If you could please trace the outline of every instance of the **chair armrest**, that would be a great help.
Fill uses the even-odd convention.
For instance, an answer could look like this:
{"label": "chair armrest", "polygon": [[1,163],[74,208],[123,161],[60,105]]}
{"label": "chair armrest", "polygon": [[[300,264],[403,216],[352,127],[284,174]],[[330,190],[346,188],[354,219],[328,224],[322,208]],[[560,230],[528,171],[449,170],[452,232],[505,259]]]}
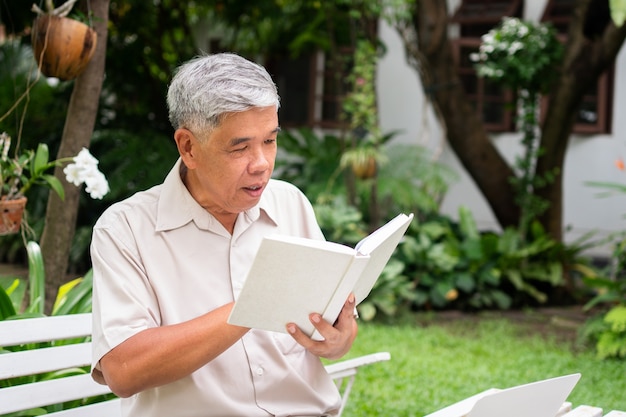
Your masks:
{"label": "chair armrest", "polygon": [[344,360],[340,362],[334,363],[326,366],[326,370],[333,379],[340,378],[354,374],[359,367],[371,364],[378,362],[390,360],[390,352],[379,352],[366,355],[351,359]]}

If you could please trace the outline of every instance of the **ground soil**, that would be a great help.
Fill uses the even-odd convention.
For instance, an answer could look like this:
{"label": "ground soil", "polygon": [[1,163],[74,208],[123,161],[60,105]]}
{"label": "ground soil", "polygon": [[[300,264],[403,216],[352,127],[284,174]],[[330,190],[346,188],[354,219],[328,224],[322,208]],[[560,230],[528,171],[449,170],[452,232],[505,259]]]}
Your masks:
{"label": "ground soil", "polygon": [[541,335],[547,339],[551,339],[575,347],[580,341],[579,331],[586,321],[597,313],[584,310],[583,306],[575,305],[573,306],[545,307],[526,310],[484,311],[476,313],[468,313],[457,311],[440,311],[431,317],[423,320],[422,324],[426,325],[433,324],[441,325],[452,324],[460,320],[467,321],[478,321],[487,318],[500,318],[508,320],[516,324],[519,328],[522,335],[534,336]]}

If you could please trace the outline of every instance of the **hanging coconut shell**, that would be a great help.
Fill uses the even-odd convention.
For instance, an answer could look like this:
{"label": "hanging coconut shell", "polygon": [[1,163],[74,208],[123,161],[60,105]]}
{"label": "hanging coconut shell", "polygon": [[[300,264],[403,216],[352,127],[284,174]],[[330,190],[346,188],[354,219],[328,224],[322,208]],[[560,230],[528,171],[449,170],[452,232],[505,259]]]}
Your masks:
{"label": "hanging coconut shell", "polygon": [[41,72],[48,77],[54,77],[64,80],[70,80],[79,76],[84,70],[94,54],[97,42],[97,33],[87,25],[74,19],[47,14],[36,17],[33,27],[32,41],[35,57]]}
{"label": "hanging coconut shell", "polygon": [[370,157],[359,162],[353,162],[351,168],[357,178],[365,180],[370,179],[375,177],[377,172],[377,163],[374,157]]}

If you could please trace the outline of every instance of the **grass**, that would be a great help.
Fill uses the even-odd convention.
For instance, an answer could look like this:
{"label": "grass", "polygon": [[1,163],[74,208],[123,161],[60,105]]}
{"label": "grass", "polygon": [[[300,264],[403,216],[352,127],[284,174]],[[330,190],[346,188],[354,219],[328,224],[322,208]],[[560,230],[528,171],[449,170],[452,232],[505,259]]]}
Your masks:
{"label": "grass", "polygon": [[437,319],[391,326],[372,323],[361,323],[358,337],[347,358],[380,351],[391,352],[391,360],[362,368],[356,381],[344,417],[360,416],[422,416],[492,387],[504,388],[566,374],[580,372],[583,376],[568,398],[574,407],[585,404],[603,408],[605,412],[615,409],[626,411],[626,361],[599,360],[591,349],[582,349],[557,337],[538,334],[534,328],[492,315],[477,320],[462,318],[437,325]]}

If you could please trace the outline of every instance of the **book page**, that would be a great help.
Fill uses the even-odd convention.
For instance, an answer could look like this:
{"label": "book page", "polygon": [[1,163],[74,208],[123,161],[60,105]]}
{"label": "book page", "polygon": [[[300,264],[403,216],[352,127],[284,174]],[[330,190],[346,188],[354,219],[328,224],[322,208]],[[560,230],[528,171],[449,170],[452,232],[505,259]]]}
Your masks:
{"label": "book page", "polygon": [[[404,229],[402,233],[403,235],[413,217],[413,214],[408,215],[400,214],[361,240],[355,247],[356,251],[361,254],[369,254],[386,240],[400,228]],[[407,227],[403,227],[406,223]]]}
{"label": "book page", "polygon": [[[353,290],[369,263],[369,256],[360,256],[360,255],[353,258],[352,264],[350,266],[342,281],[337,288],[331,299],[326,307],[322,316],[324,320],[330,323],[334,323],[337,319],[342,309],[350,294]],[[323,340],[323,337],[316,331],[313,336],[313,339],[318,340]]]}
{"label": "book page", "polygon": [[324,250],[328,250],[353,255],[357,253],[355,249],[349,246],[339,243],[316,239],[311,239],[302,237],[285,235],[279,235],[275,234],[266,237],[266,239],[289,243],[295,245],[321,249]]}
{"label": "book page", "polygon": [[314,312],[323,314],[340,281],[351,264],[354,257],[354,251],[346,247],[337,251],[322,247],[305,246],[266,237],[262,243],[245,284],[230,315],[228,322],[237,325],[286,333],[286,324],[293,321],[309,336],[313,334],[314,328],[307,315]]}
{"label": "book page", "polygon": [[407,215],[401,214],[374,232],[367,238],[361,241],[358,246],[359,253],[366,253],[370,255],[370,259],[367,267],[359,279],[353,291],[355,293],[357,304],[361,302],[368,296],[376,281],[404,235],[410,224],[413,218],[413,214]]}

